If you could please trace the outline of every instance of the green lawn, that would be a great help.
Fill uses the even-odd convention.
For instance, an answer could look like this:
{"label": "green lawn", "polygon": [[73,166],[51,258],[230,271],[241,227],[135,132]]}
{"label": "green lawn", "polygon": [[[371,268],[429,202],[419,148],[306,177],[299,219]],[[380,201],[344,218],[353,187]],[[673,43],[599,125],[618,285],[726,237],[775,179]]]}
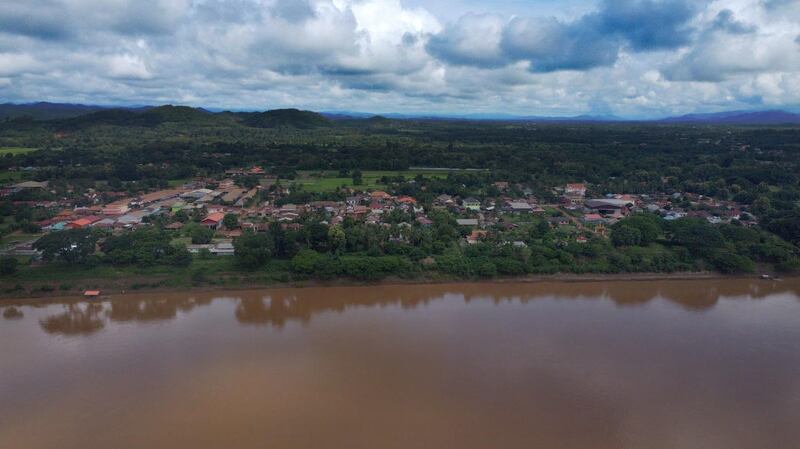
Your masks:
{"label": "green lawn", "polygon": [[169,187],[176,188],[174,187],[179,187],[185,184],[191,180],[191,178],[186,178],[184,179],[177,179],[169,180],[168,183]]}
{"label": "green lawn", "polygon": [[13,147],[0,147],[0,156],[4,156],[8,154],[16,155],[21,154],[32,152],[38,150],[37,148]]}
{"label": "green lawn", "polygon": [[19,181],[23,179],[23,173],[18,171],[2,171],[0,174],[0,183],[4,183],[13,182]]}
{"label": "green lawn", "polygon": [[8,245],[16,244],[33,240],[38,238],[43,234],[28,234],[20,232],[16,232],[11,234],[3,236],[0,240],[0,247]]}
{"label": "green lawn", "polygon": [[[323,192],[334,191],[338,187],[353,187],[352,177],[339,177],[337,172],[329,171],[331,172],[300,172],[300,176],[294,181],[303,186],[304,189],[311,192]],[[411,179],[420,174],[429,178],[445,178],[448,172],[435,170],[408,170],[406,171],[362,171],[362,184],[358,187],[364,189],[377,189],[386,188],[385,184],[380,183],[380,178],[387,176],[392,177],[403,176],[407,179]]]}

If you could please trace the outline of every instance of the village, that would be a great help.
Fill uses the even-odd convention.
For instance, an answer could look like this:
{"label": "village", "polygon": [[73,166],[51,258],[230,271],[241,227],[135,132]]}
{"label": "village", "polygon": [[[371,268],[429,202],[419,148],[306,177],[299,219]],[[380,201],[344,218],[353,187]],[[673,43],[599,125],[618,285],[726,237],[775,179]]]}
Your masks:
{"label": "village", "polygon": [[[120,192],[106,192],[101,196],[89,188],[80,198],[55,201],[27,201],[23,206],[49,211],[49,217],[32,223],[42,233],[72,229],[100,229],[115,233],[122,233],[159,222],[167,232],[178,232],[191,221],[214,232],[213,241],[200,243],[184,242],[189,252],[196,254],[204,251],[221,256],[234,255],[233,240],[246,232],[266,232],[271,223],[279,223],[283,229],[300,229],[302,217],[310,213],[323,217],[323,225],[336,226],[349,219],[375,226],[426,227],[433,224],[428,215],[432,211],[448,211],[464,234],[462,244],[475,244],[487,239],[490,235],[512,230],[536,217],[554,228],[563,228],[565,237],[581,244],[592,238],[606,238],[610,227],[632,213],[645,212],[658,215],[667,220],[689,217],[702,218],[712,224],[729,223],[734,220],[748,227],[757,225],[756,218],[738,204],[690,193],[617,194],[589,195],[591,188],[583,183],[571,183],[553,188],[550,202],[542,201],[526,186],[497,181],[491,187],[500,194],[491,197],[438,195],[426,204],[411,196],[390,193],[379,189],[359,189],[356,185],[346,189],[344,200],[309,201],[298,205],[287,201],[294,186],[267,175],[260,166],[226,171],[220,178],[198,178],[172,188],[152,191],[131,198]],[[39,232],[26,239],[22,238],[1,249],[4,255],[39,257],[34,245]],[[48,190],[48,182],[25,181],[0,189],[0,195],[7,196],[26,190]],[[259,179],[256,185],[246,187],[236,181],[243,176]],[[396,211],[403,220],[386,220]],[[506,242],[523,247],[523,241]]]}

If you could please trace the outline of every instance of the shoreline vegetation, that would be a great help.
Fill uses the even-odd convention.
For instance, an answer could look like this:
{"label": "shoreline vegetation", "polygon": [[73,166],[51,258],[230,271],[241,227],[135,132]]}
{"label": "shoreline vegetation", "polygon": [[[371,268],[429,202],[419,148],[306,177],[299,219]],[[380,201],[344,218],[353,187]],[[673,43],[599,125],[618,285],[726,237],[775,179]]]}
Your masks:
{"label": "shoreline vegetation", "polygon": [[[282,281],[243,281],[241,277],[213,280],[203,283],[177,285],[170,283],[168,278],[156,279],[151,277],[127,278],[127,282],[112,280],[86,278],[81,284],[88,289],[100,289],[101,297],[181,292],[205,292],[229,290],[250,290],[296,288],[386,286],[395,285],[440,285],[456,283],[502,284],[517,283],[637,282],[736,279],[747,279],[760,280],[760,277],[752,274],[726,274],[705,271],[700,272],[650,273],[597,273],[585,274],[565,273],[501,277],[489,279],[475,278],[461,278],[449,276],[422,276],[411,278],[392,276],[380,280],[370,281],[341,278],[327,280],[309,279]],[[73,298],[82,297],[83,289],[39,288],[28,290],[3,289],[0,293],[0,301],[59,298]],[[781,278],[769,278],[770,282]],[[147,278],[151,282],[142,282]]]}

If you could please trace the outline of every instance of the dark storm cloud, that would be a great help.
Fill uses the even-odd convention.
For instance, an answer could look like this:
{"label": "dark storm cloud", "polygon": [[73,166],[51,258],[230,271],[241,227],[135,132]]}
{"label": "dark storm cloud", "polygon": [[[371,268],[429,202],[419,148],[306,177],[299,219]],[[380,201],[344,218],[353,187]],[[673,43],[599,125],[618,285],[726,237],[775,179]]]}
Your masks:
{"label": "dark storm cloud", "polygon": [[597,29],[597,34],[609,36],[620,36],[635,50],[649,50],[672,49],[688,44],[691,39],[692,30],[688,27],[688,23],[698,11],[688,0],[669,1],[663,0],[645,0],[641,1],[623,0],[605,0],[598,14],[586,16],[584,26]]}
{"label": "dark storm cloud", "polygon": [[278,17],[291,22],[300,22],[315,17],[315,12],[308,0],[279,0],[273,5],[272,9],[273,13]]}
{"label": "dark storm cloud", "polygon": [[29,37],[47,40],[63,39],[71,34],[70,23],[57,7],[57,3],[49,1],[39,3],[22,1],[0,2],[0,32],[23,35]]}
{"label": "dark storm cloud", "polygon": [[[613,64],[623,48],[628,47],[634,51],[647,51],[673,49],[690,43],[692,31],[688,24],[698,11],[687,1],[621,0],[605,0],[599,10],[569,22],[551,18],[537,18],[517,17],[497,28],[497,17],[468,15],[449,25],[440,33],[431,37],[427,49],[434,56],[448,63],[481,67],[496,67],[520,60],[530,61],[532,72],[547,72],[561,70],[584,70]],[[500,36],[497,47],[491,47],[494,38]]]}
{"label": "dark storm cloud", "polygon": [[709,27],[713,31],[723,31],[732,34],[747,34],[756,32],[758,28],[753,25],[749,25],[736,19],[732,11],[727,9],[725,9],[719,13]]}

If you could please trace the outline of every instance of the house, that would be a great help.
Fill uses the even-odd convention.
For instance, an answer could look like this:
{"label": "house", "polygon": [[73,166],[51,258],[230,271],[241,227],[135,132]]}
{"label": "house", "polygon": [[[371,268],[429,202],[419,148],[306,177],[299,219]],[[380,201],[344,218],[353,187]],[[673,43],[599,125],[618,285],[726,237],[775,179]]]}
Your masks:
{"label": "house", "polygon": [[180,198],[187,200],[192,200],[196,201],[213,192],[213,190],[207,189],[199,189],[186,192],[180,195]]}
{"label": "house", "polygon": [[36,189],[46,189],[48,186],[48,181],[39,182],[33,181],[26,181],[13,185],[13,188],[17,190]]}
{"label": "house", "polygon": [[211,249],[214,245],[212,244],[190,244],[186,246],[186,247],[189,252],[193,254],[197,254],[201,252],[202,250],[206,250],[210,251]]}
{"label": "house", "polygon": [[628,209],[633,206],[633,202],[629,200],[609,198],[610,199],[594,199],[586,200],[585,207],[593,212],[604,215],[621,216],[628,214]]}
{"label": "house", "polygon": [[168,189],[154,192],[147,194],[141,196],[136,203],[140,205],[145,206],[153,203],[159,201],[170,199],[177,197],[186,191],[182,189]]}
{"label": "house", "polygon": [[211,253],[218,256],[233,256],[235,253],[235,249],[233,244],[229,242],[219,243],[213,246],[210,250]]}
{"label": "house", "polygon": [[59,221],[60,222],[55,222],[47,226],[43,227],[43,230],[48,231],[60,231],[66,229],[67,222]]}
{"label": "house", "polygon": [[66,227],[70,229],[82,229],[91,226],[92,224],[101,220],[101,218],[96,216],[88,216],[73,221],[68,223]]}
{"label": "house", "polygon": [[416,220],[421,226],[426,227],[433,225],[433,221],[431,220],[427,217],[423,216],[420,216],[416,218]]}
{"label": "house", "polygon": [[565,195],[570,196],[577,196],[584,197],[586,193],[586,188],[585,184],[579,183],[571,183],[565,185],[564,191]]}
{"label": "house", "polygon": [[245,189],[236,188],[232,188],[227,191],[223,194],[221,199],[223,203],[228,204],[232,204],[236,202],[240,197],[246,193]]}
{"label": "house", "polygon": [[110,203],[103,207],[102,214],[108,216],[120,216],[126,214],[130,209],[128,204],[129,200],[125,199],[112,203]]}
{"label": "house", "polygon": [[392,196],[389,194],[383,191],[374,191],[370,193],[371,198],[375,200],[386,200],[391,198]]}
{"label": "house", "polygon": [[182,229],[184,226],[184,224],[180,222],[174,222],[165,226],[164,229],[168,230],[172,230],[174,231]]}
{"label": "house", "polygon": [[475,244],[479,243],[481,239],[483,239],[488,235],[488,231],[477,230],[473,230],[470,235],[466,237],[466,240],[468,244]]}
{"label": "house", "polygon": [[474,218],[470,218],[472,219],[456,219],[456,221],[459,226],[463,226],[474,227],[479,225],[479,220]]}
{"label": "house", "polygon": [[407,196],[401,196],[397,198],[397,202],[402,204],[415,205],[417,202],[417,200],[411,197]]}
{"label": "house", "polygon": [[523,201],[509,201],[506,208],[509,211],[516,213],[529,213],[533,212],[534,208],[528,203]]}
{"label": "house", "polygon": [[567,217],[563,216],[560,216],[556,217],[552,217],[548,218],[548,221],[551,225],[556,226],[562,226],[566,225],[570,223],[570,219]]}
{"label": "house", "polygon": [[498,181],[493,183],[494,187],[501,191],[504,191],[509,189],[509,183],[506,181]]}
{"label": "house", "polygon": [[454,204],[454,202],[451,196],[446,194],[442,194],[438,196],[434,199],[434,204],[440,206],[449,206],[453,204]]}
{"label": "house", "polygon": [[92,224],[91,226],[97,228],[104,229],[108,229],[113,228],[116,222],[116,220],[111,218],[105,218],[103,219],[98,221]]}
{"label": "house", "polygon": [[565,203],[574,205],[578,205],[582,203],[585,197],[586,191],[587,190],[585,185],[580,183],[573,183],[567,184],[564,188],[564,194],[563,198]]}
{"label": "house", "polygon": [[583,222],[587,224],[595,224],[604,223],[605,219],[602,215],[598,214],[586,214],[583,218]]}
{"label": "house", "polygon": [[224,213],[218,212],[210,214],[201,221],[202,225],[210,229],[214,230],[218,229],[222,222],[224,218]]}
{"label": "house", "polygon": [[481,203],[478,199],[471,197],[467,198],[462,201],[462,206],[466,209],[468,210],[479,211]]}

